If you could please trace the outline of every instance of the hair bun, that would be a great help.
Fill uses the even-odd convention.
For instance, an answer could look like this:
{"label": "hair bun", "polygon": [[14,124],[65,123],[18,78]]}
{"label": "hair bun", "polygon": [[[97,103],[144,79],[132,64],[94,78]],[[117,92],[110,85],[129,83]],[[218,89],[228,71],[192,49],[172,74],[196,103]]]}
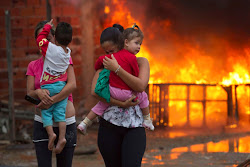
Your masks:
{"label": "hair bun", "polygon": [[137,28],[139,31],[139,27],[135,22],[132,27],[133,29]]}
{"label": "hair bun", "polygon": [[113,27],[118,29],[122,34],[124,30],[123,26],[121,26],[121,25],[116,23],[117,24],[113,24]]}

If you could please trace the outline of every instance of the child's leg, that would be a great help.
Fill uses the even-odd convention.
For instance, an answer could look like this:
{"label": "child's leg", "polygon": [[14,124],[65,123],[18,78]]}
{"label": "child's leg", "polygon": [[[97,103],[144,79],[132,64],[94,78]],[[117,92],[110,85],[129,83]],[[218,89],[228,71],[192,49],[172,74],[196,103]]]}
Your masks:
{"label": "child's leg", "polygon": [[112,98],[122,101],[125,101],[130,98],[133,94],[134,93],[130,90],[126,90],[110,86],[109,89],[110,87],[110,94]]}
{"label": "child's leg", "polygon": [[150,119],[150,116],[149,107],[145,107],[147,108],[143,108],[141,109],[143,114],[144,119]]}
{"label": "child's leg", "polygon": [[143,121],[143,126],[148,129],[153,130],[154,130],[154,126],[150,117],[149,107],[144,108],[140,109],[142,110],[144,120]]}
{"label": "child's leg", "polygon": [[62,151],[66,143],[65,135],[66,131],[66,122],[65,114],[67,103],[67,98],[66,98],[62,100],[61,101],[54,104],[54,108],[52,114],[53,112],[53,117],[55,122],[58,122],[59,128],[59,134],[58,141],[56,146],[55,153],[58,154]]}
{"label": "child's leg", "polygon": [[87,127],[91,125],[93,121],[98,115],[91,110],[85,118],[77,127],[77,128],[84,136],[87,132]]}
{"label": "child's leg", "polygon": [[48,147],[49,150],[52,150],[54,146],[54,142],[56,138],[56,134],[54,133],[52,125],[53,125],[52,118],[52,111],[54,106],[52,105],[49,109],[45,110],[42,110],[41,113],[43,124],[43,128],[44,126],[46,130],[49,138]]}
{"label": "child's leg", "polygon": [[54,144],[55,138],[56,140],[56,135],[53,130],[53,127],[51,126],[47,126],[45,127],[48,134],[49,140],[48,144],[48,148],[49,150],[53,150]]}
{"label": "child's leg", "polygon": [[109,105],[108,103],[104,103],[100,101],[91,109],[91,110],[82,122],[78,125],[77,129],[84,135],[87,133],[87,127],[91,125],[93,121],[98,115],[102,115],[106,109],[107,109]]}
{"label": "child's leg", "polygon": [[91,125],[94,119],[97,118],[98,115],[93,111],[91,110],[88,114],[83,121],[87,126],[87,127]]}
{"label": "child's leg", "polygon": [[66,122],[59,122],[59,136],[55,151],[56,154],[62,153],[61,152],[63,149],[66,143],[65,135],[66,131]]}
{"label": "child's leg", "polygon": [[142,93],[137,93],[137,96],[140,102],[139,105],[142,111],[144,120],[143,122],[143,126],[148,129],[153,130],[154,130],[154,127],[152,121],[150,117],[149,107],[149,103],[147,94],[144,92],[140,92]]}
{"label": "child's leg", "polygon": [[86,117],[87,118],[91,121],[92,121],[98,116],[95,112],[91,110]]}

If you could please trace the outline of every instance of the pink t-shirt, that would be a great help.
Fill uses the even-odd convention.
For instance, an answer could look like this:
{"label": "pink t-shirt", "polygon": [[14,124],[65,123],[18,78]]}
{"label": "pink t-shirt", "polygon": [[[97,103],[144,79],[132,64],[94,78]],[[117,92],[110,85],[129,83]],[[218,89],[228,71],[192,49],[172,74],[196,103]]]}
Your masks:
{"label": "pink t-shirt", "polygon": [[[35,89],[39,89],[41,88],[40,81],[43,69],[43,63],[44,65],[43,57],[41,57],[41,58],[30,62],[27,69],[26,75],[29,75],[35,77]],[[73,102],[73,100],[72,93],[71,93],[68,98],[69,101]],[[72,66],[73,62],[72,59],[70,57],[70,63]]]}

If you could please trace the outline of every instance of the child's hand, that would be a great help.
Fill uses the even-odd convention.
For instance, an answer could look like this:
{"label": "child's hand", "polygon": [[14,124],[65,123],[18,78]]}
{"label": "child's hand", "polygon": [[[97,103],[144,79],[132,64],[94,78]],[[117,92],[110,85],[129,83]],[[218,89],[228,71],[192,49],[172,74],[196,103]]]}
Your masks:
{"label": "child's hand", "polygon": [[52,18],[48,23],[45,23],[51,26],[52,28],[53,26],[53,22],[52,24],[53,20]]}
{"label": "child's hand", "polygon": [[140,101],[137,99],[134,103],[133,100],[134,99],[137,97],[134,95],[132,95],[132,97],[126,100],[123,105],[123,106],[121,107],[126,108],[137,105],[137,103],[138,105]]}
{"label": "child's hand", "polygon": [[106,56],[103,60],[104,69],[105,68],[111,71],[116,71],[119,66],[118,62],[117,61],[113,55],[112,53],[111,58],[111,59],[107,57]]}

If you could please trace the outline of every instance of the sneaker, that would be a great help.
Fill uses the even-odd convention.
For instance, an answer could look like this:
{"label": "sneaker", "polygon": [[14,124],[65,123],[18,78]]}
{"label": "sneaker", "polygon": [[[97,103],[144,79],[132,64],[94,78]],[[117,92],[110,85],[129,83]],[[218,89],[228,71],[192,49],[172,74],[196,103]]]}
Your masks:
{"label": "sneaker", "polygon": [[78,131],[84,135],[88,134],[87,133],[87,125],[82,121],[77,127]]}
{"label": "sneaker", "polygon": [[142,125],[144,125],[142,126],[153,131],[154,130],[154,126],[152,122],[152,120],[144,120]]}

